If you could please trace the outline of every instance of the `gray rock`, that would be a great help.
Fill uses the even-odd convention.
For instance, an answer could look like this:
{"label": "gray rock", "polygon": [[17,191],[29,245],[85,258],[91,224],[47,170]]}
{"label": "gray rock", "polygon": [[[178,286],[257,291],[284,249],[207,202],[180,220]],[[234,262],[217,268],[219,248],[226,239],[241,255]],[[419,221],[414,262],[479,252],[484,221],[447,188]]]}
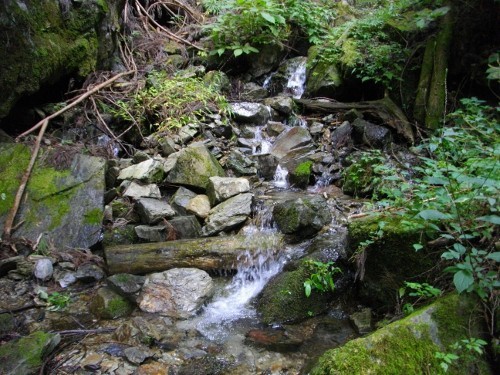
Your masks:
{"label": "gray rock", "polygon": [[166,202],[161,200],[150,198],[139,198],[136,203],[135,207],[141,218],[144,223],[150,224],[154,224],[160,221],[164,218],[169,218],[174,217],[176,213],[170,205]]}
{"label": "gray rock", "polygon": [[210,177],[207,189],[207,195],[210,200],[210,204],[213,206],[232,197],[241,193],[247,193],[250,189],[250,185],[248,179],[244,178],[218,177]]}
{"label": "gray rock", "polygon": [[255,165],[255,162],[245,155],[240,151],[235,149],[232,149],[226,161],[226,167],[231,169],[237,176],[244,176],[253,175],[257,174],[257,169]]}
{"label": "gray rock", "polygon": [[133,156],[132,162],[135,164],[137,164],[146,161],[150,159],[150,156],[145,152],[141,150],[137,150]]}
{"label": "gray rock", "polygon": [[187,213],[186,208],[192,198],[196,197],[197,195],[196,193],[184,187],[180,187],[174,194],[170,200],[170,204],[181,214],[185,214]]}
{"label": "gray rock", "polygon": [[94,315],[100,319],[106,319],[110,320],[128,316],[133,311],[133,307],[130,301],[116,293],[107,287],[102,287],[97,292],[91,302],[90,306],[90,310]]}
{"label": "gray rock", "polygon": [[255,77],[260,77],[265,74],[270,72],[274,69],[278,67],[283,52],[283,48],[275,45],[264,45],[259,51],[259,53],[252,56],[250,60],[252,76]]}
{"label": "gray rock", "polygon": [[188,124],[179,129],[178,133],[182,144],[185,144],[190,141],[198,134],[199,130],[199,126],[197,125],[192,124]]}
{"label": "gray rock", "polygon": [[356,119],[353,123],[356,135],[358,140],[364,144],[373,148],[383,149],[387,147],[392,140],[392,135],[389,129],[382,126],[376,125],[364,120],[360,119]]}
{"label": "gray rock", "polygon": [[192,268],[176,268],[160,273],[150,274],[147,278],[139,298],[139,306],[142,311],[163,315],[175,318],[188,318],[195,315],[206,299],[213,294],[214,287],[213,282],[209,275],[204,271]]}
{"label": "gray rock", "polygon": [[162,242],[167,240],[167,230],[164,224],[153,226],[144,225],[140,225],[135,227],[135,231],[138,237],[143,240],[150,242]]}
{"label": "gray rock", "polygon": [[246,221],[250,215],[253,196],[250,192],[232,197],[216,206],[211,210],[205,222],[205,225],[202,230],[203,231],[203,235],[208,236],[215,234],[222,231],[228,230]]}
{"label": "gray rock", "polygon": [[295,149],[304,147],[308,148],[313,145],[312,139],[308,130],[301,127],[293,127],[286,131],[281,134],[276,140],[273,146],[270,151],[271,154],[279,159],[284,158],[287,154]]}
{"label": "gray rock", "polygon": [[144,161],[137,164],[132,165],[126,168],[121,171],[118,177],[119,180],[139,180],[148,183],[153,183],[162,182],[164,175],[164,171],[162,161],[154,159],[149,159]]}
{"label": "gray rock", "polygon": [[290,234],[300,237],[298,238],[308,237],[315,234],[325,226],[331,222],[332,216],[329,208],[324,198],[317,196],[287,200],[276,204],[273,209],[273,217],[277,224],[280,231],[286,234]]}
{"label": "gray rock", "polygon": [[360,311],[354,313],[350,315],[350,319],[352,324],[353,324],[357,331],[360,335],[364,335],[372,331],[371,324],[371,318],[372,312],[370,308],[365,308]]}
{"label": "gray rock", "polygon": [[149,184],[145,185],[132,181],[126,188],[123,193],[123,196],[132,198],[137,199],[142,197],[155,198],[161,198],[161,194],[159,189],[156,184]]}
{"label": "gray rock", "polygon": [[324,126],[322,123],[318,122],[314,122],[310,125],[309,130],[310,134],[312,135],[316,135],[321,133],[324,127]]}
{"label": "gray rock", "polygon": [[234,116],[237,121],[245,123],[250,123],[258,125],[264,125],[271,117],[271,113],[269,107],[259,103],[245,102],[238,103],[233,103],[230,105]]}
{"label": "gray rock", "polygon": [[264,104],[269,106],[278,112],[286,116],[290,115],[293,112],[294,104],[292,97],[283,95],[279,95],[271,98],[267,98],[264,102]]}
{"label": "gray rock", "polygon": [[175,217],[167,222],[173,227],[177,239],[185,239],[196,238],[201,237],[202,233],[202,228],[199,222],[195,216],[189,215],[191,216],[185,216]]}
{"label": "gray rock", "polygon": [[277,167],[279,163],[279,161],[277,157],[271,154],[266,154],[262,155],[256,155],[255,157],[257,161],[258,169],[257,167],[258,172],[258,176],[267,180],[273,180],[274,175]]}
{"label": "gray rock", "polygon": [[66,272],[56,279],[56,280],[62,288],[66,288],[71,285],[75,283],[77,281],[76,276],[74,272]]}
{"label": "gray rock", "polygon": [[154,356],[154,352],[146,348],[142,347],[127,347],[129,348],[125,348],[123,352],[126,358],[132,363],[136,365],[140,365],[141,364],[147,359]]}
{"label": "gray rock", "polygon": [[225,172],[217,160],[209,151],[205,145],[198,143],[191,145],[175,154],[177,158],[175,165],[170,171],[167,177],[167,182],[174,184],[179,184],[204,189],[207,187],[209,178],[215,176],[224,176]]}
{"label": "gray rock", "polygon": [[102,243],[104,247],[109,246],[123,245],[130,244],[137,242],[138,238],[134,229],[134,225],[119,225],[108,228],[104,231],[104,235]]}
{"label": "gray rock", "polygon": [[228,77],[224,72],[216,70],[207,72],[203,79],[204,83],[214,88],[220,92],[225,93],[229,92],[231,88],[231,83]]}
{"label": "gray rock", "polygon": [[37,260],[35,265],[34,274],[36,278],[40,280],[45,281],[51,278],[53,274],[53,265],[51,260],[47,258],[43,258]]}
{"label": "gray rock", "polygon": [[283,123],[275,121],[269,121],[267,124],[267,132],[269,136],[277,136],[283,132],[286,128],[286,127]]}
{"label": "gray rock", "polygon": [[161,150],[163,155],[168,156],[176,152],[177,150],[177,146],[173,140],[174,139],[168,138],[170,137],[166,137],[160,141]]}
{"label": "gray rock", "polygon": [[337,150],[343,147],[352,147],[353,143],[352,135],[353,127],[348,121],[344,121],[342,124],[331,133],[331,144],[333,149]]}
{"label": "gray rock", "polygon": [[207,195],[202,194],[198,195],[191,199],[186,207],[186,211],[195,215],[203,219],[207,217],[211,207],[210,201]]}
{"label": "gray rock", "polygon": [[244,84],[241,94],[241,98],[246,101],[257,101],[266,98],[269,94],[267,90],[261,86],[253,82],[249,82]]}
{"label": "gray rock", "polygon": [[136,299],[145,281],[145,277],[141,276],[123,273],[110,276],[107,280],[109,287],[119,294],[132,300]]}
{"label": "gray rock", "polygon": [[75,276],[79,281],[86,282],[93,282],[101,280],[105,277],[105,272],[99,267],[93,264],[84,264],[78,268],[77,272],[76,272]]}

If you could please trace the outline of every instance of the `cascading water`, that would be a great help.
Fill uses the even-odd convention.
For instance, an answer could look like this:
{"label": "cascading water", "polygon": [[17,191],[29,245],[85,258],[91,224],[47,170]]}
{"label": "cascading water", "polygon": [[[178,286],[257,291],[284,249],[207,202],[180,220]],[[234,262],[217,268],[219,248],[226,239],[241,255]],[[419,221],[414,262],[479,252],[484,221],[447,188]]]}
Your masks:
{"label": "cascading water", "polygon": [[271,143],[267,140],[263,138],[262,133],[262,126],[257,126],[256,129],[255,133],[254,138],[252,141],[252,154],[255,155],[264,154],[269,153],[271,147]]}
{"label": "cascading water", "polygon": [[288,170],[280,165],[278,165],[276,169],[276,171],[274,175],[273,184],[274,186],[281,189],[285,189],[289,187],[288,176],[289,173]]}
{"label": "cascading water", "polygon": [[[237,273],[232,279],[230,283],[215,296],[212,302],[207,305],[197,320],[196,327],[201,334],[210,340],[222,342],[228,337],[237,321],[246,320],[256,320],[256,313],[250,301],[259,294],[270,279],[281,271],[286,259],[284,252],[277,251],[279,243],[279,236],[275,236],[270,243],[263,243],[259,251],[251,253],[247,251],[238,257]],[[271,234],[277,232],[272,226],[270,208],[261,203],[256,209],[256,220],[255,225],[248,226],[244,232],[253,242],[256,238],[255,234],[265,232]]]}
{"label": "cascading water", "polygon": [[285,91],[291,93],[293,98],[297,99],[301,98],[305,90],[306,76],[306,59],[299,59],[301,60],[296,60],[297,62],[288,66],[287,72],[288,78]]}

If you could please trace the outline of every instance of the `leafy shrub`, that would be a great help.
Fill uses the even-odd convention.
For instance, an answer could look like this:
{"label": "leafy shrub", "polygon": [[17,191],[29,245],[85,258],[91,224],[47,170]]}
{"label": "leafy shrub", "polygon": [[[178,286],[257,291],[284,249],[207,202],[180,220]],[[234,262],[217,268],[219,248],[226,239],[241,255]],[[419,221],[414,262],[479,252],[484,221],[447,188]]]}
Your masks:
{"label": "leafy shrub", "polygon": [[306,296],[309,297],[313,289],[321,292],[335,291],[335,286],[333,276],[337,273],[341,272],[340,268],[334,266],[334,262],[325,263],[318,261],[307,260],[306,263],[310,270],[311,274],[309,278],[304,281],[304,291]]}
{"label": "leafy shrub", "polygon": [[134,122],[142,126],[148,126],[153,129],[162,131],[168,129],[179,128],[189,123],[196,122],[213,111],[218,111],[224,114],[229,114],[229,106],[225,97],[213,86],[205,84],[201,78],[191,77],[170,77],[164,72],[153,71],[148,76],[144,87],[129,99],[120,100],[116,102],[114,107],[107,109],[117,118],[129,122]]}
{"label": "leafy shrub", "polygon": [[[498,264],[500,260],[500,253],[496,247],[498,240],[498,226],[500,222],[498,199],[499,195],[500,179],[499,159],[500,153],[500,125],[498,119],[499,109],[487,106],[476,98],[462,99],[462,108],[447,116],[449,123],[434,136],[425,141],[419,148],[428,155],[421,157],[423,163],[415,169],[419,174],[404,191],[398,192],[405,198],[401,199],[386,199],[386,203],[397,209],[407,223],[432,227],[440,236],[440,242],[447,245],[441,257],[450,265],[444,271],[453,274],[453,283],[458,292],[474,293],[482,300],[491,329],[499,303],[498,292],[500,285],[498,278]],[[416,250],[422,248],[422,244],[414,244]]]}
{"label": "leafy shrub", "polygon": [[247,54],[258,51],[257,47],[268,44],[278,44],[286,40],[289,31],[284,17],[284,9],[281,3],[276,0],[234,0],[228,5],[231,10],[220,15],[215,23],[208,25],[208,26],[214,46],[213,54],[221,55],[230,49],[236,57],[244,53]]}

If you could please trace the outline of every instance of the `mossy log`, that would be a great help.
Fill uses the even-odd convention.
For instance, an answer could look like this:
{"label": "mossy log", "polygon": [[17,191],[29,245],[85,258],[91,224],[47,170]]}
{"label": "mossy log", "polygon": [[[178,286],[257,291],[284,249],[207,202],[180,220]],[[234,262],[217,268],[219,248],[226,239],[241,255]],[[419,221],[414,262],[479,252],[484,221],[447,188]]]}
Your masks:
{"label": "mossy log", "polygon": [[149,243],[108,247],[104,249],[108,270],[110,274],[120,273],[141,274],[164,271],[169,269],[181,267],[189,267],[198,268],[206,271],[231,270],[236,269],[238,259],[244,251],[255,253],[261,250],[279,250],[282,243],[282,236],[274,234],[262,234],[249,237],[240,235],[227,237],[212,237],[153,243]]}
{"label": "mossy log", "polygon": [[331,113],[332,112],[344,110],[356,109],[380,118],[385,124],[393,129],[410,143],[414,144],[414,136],[411,124],[400,108],[387,96],[382,99],[371,101],[366,101],[350,103],[320,101],[311,99],[297,99],[296,102],[300,105],[309,110]]}

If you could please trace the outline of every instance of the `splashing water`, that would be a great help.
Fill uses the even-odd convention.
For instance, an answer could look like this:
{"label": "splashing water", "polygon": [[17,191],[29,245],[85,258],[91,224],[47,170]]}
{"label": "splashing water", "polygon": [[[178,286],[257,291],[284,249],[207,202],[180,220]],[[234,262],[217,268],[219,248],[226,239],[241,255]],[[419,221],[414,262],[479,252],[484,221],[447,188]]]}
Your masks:
{"label": "splashing water", "polygon": [[273,181],[273,185],[278,188],[285,189],[289,187],[288,178],[288,173],[289,173],[287,169],[278,165],[275,172]]}
{"label": "splashing water", "polygon": [[212,302],[206,306],[197,324],[197,329],[202,335],[211,340],[222,342],[230,335],[236,321],[256,318],[256,311],[251,305],[251,300],[259,294],[270,279],[283,269],[284,259],[276,254],[272,246],[252,254],[247,251],[239,257],[237,273],[232,280]]}
{"label": "splashing water", "polygon": [[297,99],[301,98],[305,90],[306,74],[306,59],[300,61],[296,64],[291,64],[289,67],[287,72],[289,76],[286,87],[285,91],[291,93],[293,98]]}
{"label": "splashing water", "polygon": [[263,138],[262,133],[262,128],[260,125],[258,128],[257,126],[255,133],[254,138],[252,141],[252,155],[256,155],[265,154],[269,153],[271,147],[271,143],[267,140]]}

